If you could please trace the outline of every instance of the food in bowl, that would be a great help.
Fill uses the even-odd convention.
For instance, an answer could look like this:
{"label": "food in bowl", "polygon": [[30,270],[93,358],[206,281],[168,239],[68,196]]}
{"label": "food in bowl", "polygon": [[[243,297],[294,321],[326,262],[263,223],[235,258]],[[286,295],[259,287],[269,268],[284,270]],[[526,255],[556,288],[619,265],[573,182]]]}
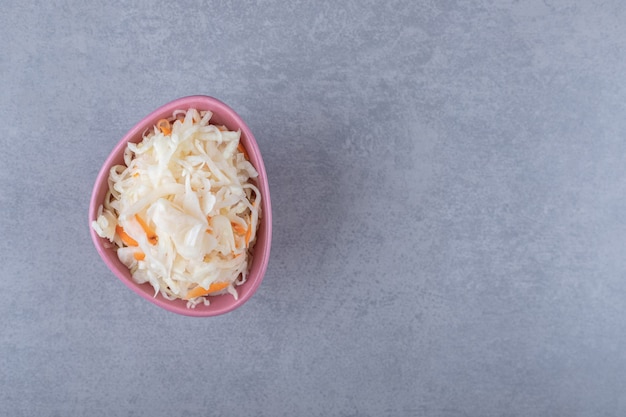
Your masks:
{"label": "food in bowl", "polygon": [[246,150],[240,142],[241,132],[228,130],[225,126],[211,124],[212,112],[193,109],[174,111],[171,116],[160,120],[144,134],[141,143],[127,143],[124,155],[124,164],[110,168],[108,182],[109,187],[92,227],[99,236],[108,239],[116,250],[119,260],[130,270],[133,281],[139,284],[150,283],[156,293],[170,300],[180,299],[186,300],[188,309],[200,304],[209,305],[211,296],[229,294],[238,299],[237,287],[243,284],[246,280],[261,217],[261,194],[255,183],[258,173],[248,158]]}

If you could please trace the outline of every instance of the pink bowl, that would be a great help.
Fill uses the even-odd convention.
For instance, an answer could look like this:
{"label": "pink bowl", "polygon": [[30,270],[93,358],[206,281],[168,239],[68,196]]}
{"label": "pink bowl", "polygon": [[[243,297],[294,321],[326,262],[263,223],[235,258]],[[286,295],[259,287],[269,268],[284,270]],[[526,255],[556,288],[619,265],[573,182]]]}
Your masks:
{"label": "pink bowl", "polygon": [[[255,292],[261,283],[267,268],[270,253],[272,229],[272,218],[270,196],[267,176],[259,148],[251,131],[237,113],[223,102],[209,96],[190,96],[175,100],[155,110],[136,125],[121,139],[104,163],[97,177],[92,194],[89,209],[89,228],[94,245],[104,262],[120,280],[141,297],[171,312],[189,316],[203,317],[220,315],[236,309],[246,302]],[[133,281],[129,270],[119,260],[114,249],[107,248],[108,240],[98,236],[90,224],[96,219],[98,210],[103,201],[108,188],[108,175],[112,165],[123,164],[123,156],[127,143],[141,141],[143,132],[155,124],[159,119],[171,116],[174,111],[179,109],[186,110],[190,108],[213,111],[212,123],[225,125],[229,130],[241,129],[241,142],[249,154],[250,160],[257,170],[259,175],[257,185],[262,195],[261,205],[262,213],[255,245],[253,249],[253,260],[247,281],[237,288],[239,296],[237,301],[229,294],[210,297],[210,306],[199,305],[194,308],[187,308],[184,300],[166,300],[160,294],[154,297],[154,288],[149,284],[138,284]]]}

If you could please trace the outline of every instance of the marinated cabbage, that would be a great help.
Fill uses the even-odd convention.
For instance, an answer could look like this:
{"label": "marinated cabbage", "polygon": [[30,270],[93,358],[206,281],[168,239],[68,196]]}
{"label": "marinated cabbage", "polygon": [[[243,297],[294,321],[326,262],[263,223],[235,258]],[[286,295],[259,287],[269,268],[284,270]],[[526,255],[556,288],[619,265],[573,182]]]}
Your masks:
{"label": "marinated cabbage", "polygon": [[118,257],[129,269],[135,282],[151,284],[155,292],[170,300],[179,299],[187,300],[187,307],[192,308],[201,303],[210,304],[209,296],[229,293],[237,299],[237,286],[245,283],[251,258],[251,249],[255,243],[260,216],[261,195],[253,181],[259,176],[240,141],[241,132],[227,129],[210,123],[211,111],[184,110],[176,111],[167,119],[162,119],[144,135],[140,143],[129,143],[124,154],[124,165],[112,166],[109,175],[109,189],[92,226],[99,236],[109,239],[116,247]]}

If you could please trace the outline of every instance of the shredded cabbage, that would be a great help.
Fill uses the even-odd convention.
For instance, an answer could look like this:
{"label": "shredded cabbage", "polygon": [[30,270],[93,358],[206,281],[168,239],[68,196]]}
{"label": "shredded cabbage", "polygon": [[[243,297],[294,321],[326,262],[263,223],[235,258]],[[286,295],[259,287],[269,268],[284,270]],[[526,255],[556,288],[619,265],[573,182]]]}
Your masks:
{"label": "shredded cabbage", "polygon": [[170,118],[162,120],[145,134],[140,144],[129,143],[124,154],[125,165],[112,166],[109,175],[109,190],[92,226],[98,235],[111,241],[117,248],[118,259],[130,269],[134,281],[138,283],[150,283],[157,293],[168,299],[187,299],[187,307],[192,308],[200,303],[209,304],[209,296],[228,293],[237,299],[238,295],[235,287],[245,282],[259,222],[261,195],[253,181],[258,174],[240,143],[240,131],[229,131],[225,127],[210,124],[211,112],[192,109],[185,111],[177,110]]}

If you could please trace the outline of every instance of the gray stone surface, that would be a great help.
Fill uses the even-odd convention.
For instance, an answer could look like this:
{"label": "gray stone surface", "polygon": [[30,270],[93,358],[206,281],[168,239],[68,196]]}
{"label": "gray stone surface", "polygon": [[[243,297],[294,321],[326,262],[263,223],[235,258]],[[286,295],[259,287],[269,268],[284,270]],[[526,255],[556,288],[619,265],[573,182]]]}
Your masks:
{"label": "gray stone surface", "polygon": [[[0,112],[3,122],[0,158],[0,415],[15,416],[483,416],[626,416],[626,28],[625,3],[569,0],[489,1],[269,1],[87,2],[78,1],[4,2],[0,16]],[[87,208],[93,182],[103,160],[124,133],[143,116],[171,99],[192,94],[213,95],[235,108],[252,127],[264,156],[273,192],[274,240],[268,273],[258,293],[241,309],[218,318],[197,319],[173,315],[137,297],[110,273],[99,258],[88,236]]]}

